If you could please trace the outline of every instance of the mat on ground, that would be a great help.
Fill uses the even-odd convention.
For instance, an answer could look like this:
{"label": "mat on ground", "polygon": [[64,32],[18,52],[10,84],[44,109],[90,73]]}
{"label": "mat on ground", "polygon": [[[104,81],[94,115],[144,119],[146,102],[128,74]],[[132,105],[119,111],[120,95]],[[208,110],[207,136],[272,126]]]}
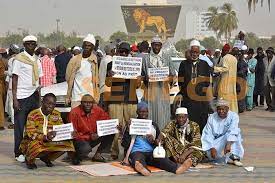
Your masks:
{"label": "mat on ground", "polygon": [[[111,176],[126,175],[137,174],[137,173],[132,167],[128,166],[121,165],[120,162],[112,162],[108,163],[101,163],[89,165],[69,166],[72,168],[77,171],[86,173],[93,176]],[[149,166],[148,166],[148,169],[153,173],[160,172],[164,171],[155,167]],[[201,165],[197,167],[200,168],[213,168],[213,166],[211,165]]]}

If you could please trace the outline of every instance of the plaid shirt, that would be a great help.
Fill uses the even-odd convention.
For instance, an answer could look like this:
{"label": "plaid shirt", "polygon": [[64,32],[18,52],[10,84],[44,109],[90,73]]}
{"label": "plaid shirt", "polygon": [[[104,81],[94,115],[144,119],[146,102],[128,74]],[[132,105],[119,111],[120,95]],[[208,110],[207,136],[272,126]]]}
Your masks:
{"label": "plaid shirt", "polygon": [[54,61],[51,60],[49,56],[46,55],[41,58],[41,63],[43,72],[43,76],[40,78],[40,82],[41,86],[45,87],[53,84],[53,79],[56,75],[56,70],[55,66]]}

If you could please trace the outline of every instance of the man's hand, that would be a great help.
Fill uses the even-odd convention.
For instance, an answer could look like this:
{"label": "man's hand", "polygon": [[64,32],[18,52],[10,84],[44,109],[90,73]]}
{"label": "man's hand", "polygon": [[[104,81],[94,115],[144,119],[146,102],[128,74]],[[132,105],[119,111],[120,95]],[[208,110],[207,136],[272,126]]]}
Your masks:
{"label": "man's hand", "polygon": [[123,128],[121,124],[119,124],[119,126],[118,124],[116,128],[118,129],[119,133],[122,133]]}
{"label": "man's hand", "polygon": [[73,131],[71,134],[73,138],[76,138],[77,134],[77,131]]}
{"label": "man's hand", "polygon": [[67,97],[65,99],[65,105],[68,106],[71,102],[71,98]]}
{"label": "man's hand", "polygon": [[152,144],[154,144],[154,136],[151,134],[147,134],[146,137],[148,141]]}
{"label": "man's hand", "polygon": [[230,152],[231,152],[231,147],[232,143],[230,142],[228,142],[225,147],[224,152],[224,154],[226,154]]}
{"label": "man's hand", "polygon": [[47,133],[47,138],[49,141],[53,141],[51,140],[56,136],[56,132],[55,131],[51,131]]}
{"label": "man's hand", "polygon": [[15,112],[16,110],[16,112],[21,110],[20,104],[19,103],[17,99],[15,97],[13,100],[13,107]]}
{"label": "man's hand", "polygon": [[107,76],[109,77],[113,77],[115,74],[115,72],[111,70],[107,72]]}
{"label": "man's hand", "polygon": [[137,87],[138,89],[141,85],[141,83],[144,79],[144,77],[140,76],[138,76],[137,79]]}
{"label": "man's hand", "polygon": [[91,136],[91,140],[94,141],[98,139],[98,137],[97,133],[92,133]]}
{"label": "man's hand", "polygon": [[218,158],[217,157],[217,150],[215,148],[211,148],[210,150],[211,154],[211,157],[214,159]]}

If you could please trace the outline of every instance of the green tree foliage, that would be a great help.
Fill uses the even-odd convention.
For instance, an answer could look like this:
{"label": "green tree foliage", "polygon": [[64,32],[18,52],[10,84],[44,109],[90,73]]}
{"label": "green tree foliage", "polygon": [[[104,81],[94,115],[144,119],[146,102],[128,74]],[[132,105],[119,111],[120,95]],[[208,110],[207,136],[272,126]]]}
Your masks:
{"label": "green tree foliage", "polygon": [[[261,6],[263,6],[264,2],[264,0],[247,0],[248,4],[249,13],[251,13],[252,7],[253,7],[255,13],[256,5],[259,1],[261,2]],[[271,0],[267,0],[269,9],[270,12],[271,3]]]}
{"label": "green tree foliage", "polygon": [[218,48],[221,48],[222,46],[220,42],[214,37],[206,37],[208,38],[204,38],[201,42],[202,45],[207,49],[214,50]]}
{"label": "green tree foliage", "polygon": [[209,29],[214,31],[217,35],[218,39],[219,38],[222,36],[224,36],[227,42],[229,42],[231,37],[232,32],[238,28],[238,20],[236,12],[233,9],[232,4],[228,3],[226,3],[221,7],[213,7],[213,6],[208,8],[208,13],[205,15],[207,16],[205,20]]}
{"label": "green tree foliage", "polygon": [[130,37],[124,32],[118,31],[114,33],[110,36],[109,40],[112,41],[117,41],[115,40],[120,39],[122,41],[126,41],[130,43],[131,44],[135,43],[136,39],[137,38],[131,37]]}
{"label": "green tree foliage", "polygon": [[189,47],[191,40],[192,39],[186,39],[188,40],[184,39],[179,40],[178,42],[176,42],[175,46],[177,50],[178,51],[184,53]]}

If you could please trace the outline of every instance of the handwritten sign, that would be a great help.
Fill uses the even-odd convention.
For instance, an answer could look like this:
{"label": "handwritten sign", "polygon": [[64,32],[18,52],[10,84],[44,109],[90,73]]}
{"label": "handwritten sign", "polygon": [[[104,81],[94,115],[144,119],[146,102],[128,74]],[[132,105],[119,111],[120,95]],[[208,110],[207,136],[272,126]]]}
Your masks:
{"label": "handwritten sign", "polygon": [[67,123],[69,124],[55,125],[53,127],[53,131],[57,132],[56,133],[56,136],[54,137],[52,141],[59,141],[68,140],[73,138],[72,135],[73,130],[74,132],[73,125],[72,123]]}
{"label": "handwritten sign", "polygon": [[169,67],[163,67],[159,68],[148,68],[149,82],[151,82],[164,81],[168,79],[169,73]]}
{"label": "handwritten sign", "polygon": [[152,120],[140,119],[131,119],[130,131],[130,135],[144,135],[151,134]]}
{"label": "handwritten sign", "polygon": [[116,78],[133,79],[134,79],[141,75],[142,65],[142,58],[134,57],[128,57],[114,56],[113,58],[112,67],[112,71],[116,74],[112,77]]}
{"label": "handwritten sign", "polygon": [[113,119],[109,120],[103,120],[95,122],[97,123],[97,133],[99,137],[109,135],[118,133],[118,131],[117,127],[119,124],[119,123],[118,119]]}

